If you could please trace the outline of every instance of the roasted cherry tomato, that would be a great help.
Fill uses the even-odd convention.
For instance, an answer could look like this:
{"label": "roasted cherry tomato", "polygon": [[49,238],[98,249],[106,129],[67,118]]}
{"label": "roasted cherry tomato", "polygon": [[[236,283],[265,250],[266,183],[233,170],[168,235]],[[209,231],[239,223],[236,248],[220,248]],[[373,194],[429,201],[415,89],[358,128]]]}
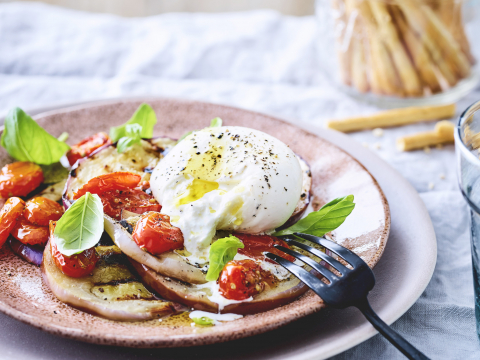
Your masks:
{"label": "roasted cherry tomato", "polygon": [[141,179],[141,176],[130,172],[116,172],[94,177],[74,193],[74,201],[89,192],[93,194],[100,194],[107,191],[118,190],[129,190],[135,188],[139,183]]}
{"label": "roasted cherry tomato", "polygon": [[50,220],[56,221],[60,219],[64,212],[63,208],[61,205],[54,201],[44,197],[36,197],[32,199],[27,201],[25,206],[24,217],[31,223],[35,225],[42,226],[48,226]]}
{"label": "roasted cherry tomato", "polygon": [[68,256],[64,255],[58,251],[53,234],[56,223],[52,221],[49,228],[50,232],[50,239],[49,241],[51,254],[56,265],[65,275],[76,278],[85,276],[90,274],[94,269],[98,260],[98,257],[95,248],[88,249],[79,254]]}
{"label": "roasted cherry tomato", "polygon": [[227,299],[236,300],[244,300],[261,292],[265,289],[265,283],[262,278],[262,269],[255,261],[246,259],[248,260],[234,260],[227,263],[220,274],[218,281],[220,293]]}
{"label": "roasted cherry tomato", "polygon": [[182,248],[184,241],[182,233],[180,229],[171,225],[169,216],[155,212],[150,212],[143,215],[140,220],[136,224],[133,233],[133,238],[139,247],[155,255],[163,253],[172,250]]}
{"label": "roasted cherry tomato", "polygon": [[25,202],[21,199],[17,197],[10,197],[5,203],[3,207],[0,211],[0,247],[3,246],[9,235],[12,231],[16,224],[18,219],[21,219],[25,206]]}
{"label": "roasted cherry tomato", "polygon": [[12,236],[24,244],[31,245],[44,245],[48,240],[49,234],[48,227],[34,225],[25,219],[19,219],[11,232]]}
{"label": "roasted cherry tomato", "polygon": [[0,171],[0,196],[4,198],[15,196],[25,196],[38,187],[43,182],[44,178],[41,167],[31,162],[15,162],[4,166]]}
{"label": "roasted cherry tomato", "polygon": [[238,249],[238,253],[257,259],[264,259],[267,261],[274,263],[271,259],[266,259],[263,253],[266,252],[270,252],[278,255],[288,260],[293,262],[295,258],[279,250],[274,247],[275,244],[280,245],[287,248],[290,248],[288,244],[284,241],[276,237],[267,235],[254,235],[238,233],[234,233],[233,235],[240,239],[243,242],[245,247],[242,249]]}
{"label": "roasted cherry tomato", "polygon": [[138,214],[142,214],[151,211],[158,212],[161,210],[161,206],[152,196],[147,194],[143,191],[136,189],[130,190],[118,190],[108,191],[98,194],[102,201],[105,214],[106,214],[120,221],[122,209]]}
{"label": "roasted cherry tomato", "polygon": [[111,144],[112,142],[108,135],[103,132],[101,132],[84,139],[80,142],[75,145],[73,145],[67,155],[68,161],[72,167],[76,162],[78,160],[91,154],[96,150],[105,145]]}

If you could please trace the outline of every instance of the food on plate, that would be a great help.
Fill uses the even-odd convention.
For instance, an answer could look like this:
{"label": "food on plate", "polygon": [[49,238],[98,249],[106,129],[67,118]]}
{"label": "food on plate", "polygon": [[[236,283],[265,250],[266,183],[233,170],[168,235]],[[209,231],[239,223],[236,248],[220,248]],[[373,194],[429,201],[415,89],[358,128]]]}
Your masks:
{"label": "food on plate", "polygon": [[208,128],[190,131],[178,140],[165,137],[153,137],[153,128],[157,121],[153,108],[143,103],[127,123],[110,129],[110,134],[96,133],[71,147],[42,130],[30,142],[50,144],[53,149],[32,156],[32,149],[21,147],[26,135],[13,131],[34,121],[18,108],[7,116],[8,131],[2,135],[2,144],[14,158],[25,161],[11,165],[6,169],[24,166],[31,179],[27,192],[24,184],[0,178],[0,190],[4,186],[6,203],[0,214],[0,222],[4,224],[0,236],[4,243],[10,235],[9,244],[13,251],[26,260],[42,267],[43,278],[57,298],[74,307],[112,320],[133,321],[169,316],[187,309],[212,313],[212,318],[191,316],[198,325],[217,324],[243,315],[265,311],[287,304],[302,295],[308,288],[285,269],[264,255],[269,251],[292,261],[296,260],[275,247],[290,247],[281,237],[300,232],[323,236],[341,225],[354,208],[353,195],[336,198],[317,211],[307,211],[311,200],[310,190],[312,181],[309,165],[280,140],[257,130],[234,126],[223,126],[220,118],[214,118]]}
{"label": "food on plate", "polygon": [[5,165],[0,172],[0,196],[3,198],[7,198],[13,196],[26,196],[38,187],[44,181],[43,172],[40,166],[31,162],[13,162],[15,163]]}
{"label": "food on plate", "polygon": [[28,200],[25,204],[24,216],[26,220],[35,225],[42,226],[48,226],[50,221],[55,221],[60,219],[64,212],[63,207],[58,203],[49,199],[44,197],[39,196],[32,199]]}
{"label": "food on plate", "polygon": [[95,151],[103,146],[111,144],[112,142],[108,135],[106,133],[100,132],[85,139],[71,147],[66,156],[71,167],[79,160],[85,157],[91,155]]}
{"label": "food on plate", "polygon": [[129,269],[126,257],[115,245],[105,246],[100,245],[90,249],[90,254],[95,254],[94,266],[92,267],[91,255],[86,254],[81,262],[77,257],[78,264],[84,263],[87,274],[79,277],[73,265],[67,265],[74,274],[65,273],[65,264],[63,270],[58,265],[58,250],[51,250],[55,242],[50,242],[45,249],[42,265],[43,278],[57,298],[70,305],[99,316],[114,320],[125,321],[134,321],[154,319],[174,314],[182,310],[181,306],[177,304],[160,300],[143,286]]}
{"label": "food on plate", "polygon": [[22,217],[25,206],[25,202],[21,199],[17,197],[12,197],[7,199],[3,207],[0,211],[0,246],[4,244],[8,237],[11,232],[16,225],[18,219]]}

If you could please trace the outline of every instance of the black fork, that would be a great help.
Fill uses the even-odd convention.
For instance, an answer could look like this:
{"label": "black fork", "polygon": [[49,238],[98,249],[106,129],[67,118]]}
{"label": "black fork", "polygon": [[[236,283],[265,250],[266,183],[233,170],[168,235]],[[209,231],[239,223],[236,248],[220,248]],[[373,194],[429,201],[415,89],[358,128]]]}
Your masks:
{"label": "black fork", "polygon": [[265,255],[287,269],[313,290],[327,305],[336,308],[342,309],[352,306],[357,307],[367,319],[377,330],[409,359],[418,360],[430,359],[418,350],[381,320],[371,307],[367,298],[369,291],[374,287],[375,277],[369,266],[357,255],[351,251],[325,238],[299,233],[293,234],[300,238],[317,244],[334,253],[351,265],[351,269],[331,256],[315,248],[289,238],[283,238],[289,245],[293,245],[314,255],[326,262],[338,272],[339,276],[311,258],[280,245],[274,245],[280,250],[298,259],[311,267],[323,276],[329,283],[325,283],[311,273],[299,266],[275,254],[267,253]]}

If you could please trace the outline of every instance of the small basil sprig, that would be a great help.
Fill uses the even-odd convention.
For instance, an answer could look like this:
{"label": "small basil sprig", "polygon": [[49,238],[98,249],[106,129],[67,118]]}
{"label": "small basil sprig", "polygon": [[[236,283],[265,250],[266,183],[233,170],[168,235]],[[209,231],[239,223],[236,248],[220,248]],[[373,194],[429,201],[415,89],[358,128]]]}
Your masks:
{"label": "small basil sprig", "polygon": [[191,319],[194,321],[195,325],[196,324],[204,326],[213,326],[215,322],[214,321],[214,320],[208,317],[202,316],[204,317],[196,318],[196,317]]}
{"label": "small basil sprig", "polygon": [[21,109],[17,107],[10,111],[5,119],[4,130],[1,137],[1,144],[14,159],[21,161],[29,161],[41,165],[49,165],[58,162],[63,155],[71,148],[68,145],[52,136],[46,131],[35,121]]}
{"label": "small basil sprig", "polygon": [[217,117],[213,119],[212,118],[210,126],[208,127],[212,128],[217,127],[221,127],[223,122],[221,118]]}
{"label": "small basil sprig", "polygon": [[138,124],[127,124],[126,127],[126,136],[123,137],[118,140],[117,146],[117,150],[119,153],[123,153],[127,148],[141,141],[141,136],[142,128],[143,127]]}
{"label": "small basil sprig", "polygon": [[41,165],[44,177],[44,181],[42,181],[46,184],[55,184],[67,179],[69,174],[69,170],[62,165],[62,164],[58,162],[50,165]]}
{"label": "small basil sprig", "polygon": [[110,129],[110,137],[113,142],[116,142],[122,138],[127,136],[127,131],[126,127],[130,124],[137,124],[141,126],[140,138],[153,138],[153,128],[157,121],[156,115],[154,111],[150,105],[146,104],[141,104],[131,118],[124,124]]}
{"label": "small basil sprig", "polygon": [[297,232],[314,235],[315,236],[322,236],[331,231],[337,228],[341,225],[354,209],[355,205],[353,202],[355,196],[351,195],[335,199],[323,206],[320,210],[308,214],[307,216],[288,228],[278,231],[273,234],[275,236],[289,235]]}
{"label": "small basil sprig", "polygon": [[87,192],[87,193],[74,202],[57,222],[54,232],[55,242],[59,251],[64,255],[69,256],[80,253],[96,245],[100,239],[104,230],[103,209],[102,203],[98,195]]}
{"label": "small basil sprig", "polygon": [[[217,117],[213,119],[212,118],[209,128],[221,127],[223,122],[221,118]],[[193,133],[193,131],[190,131],[186,133],[177,141],[179,142],[181,141],[189,135]]]}
{"label": "small basil sprig", "polygon": [[236,237],[232,235],[230,235],[227,237],[219,239],[211,245],[209,252],[209,268],[206,277],[206,281],[216,281],[225,265],[235,257],[239,248],[244,248],[244,244]]}

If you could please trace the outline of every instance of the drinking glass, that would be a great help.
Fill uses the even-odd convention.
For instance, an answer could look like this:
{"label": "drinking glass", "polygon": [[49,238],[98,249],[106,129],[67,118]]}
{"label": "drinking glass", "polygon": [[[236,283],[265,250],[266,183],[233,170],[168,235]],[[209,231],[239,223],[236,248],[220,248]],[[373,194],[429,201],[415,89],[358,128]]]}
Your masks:
{"label": "drinking glass", "polygon": [[458,173],[460,188],[470,208],[471,228],[471,249],[472,255],[473,275],[475,302],[475,314],[476,318],[477,334],[480,339],[480,157],[480,100],[465,110],[465,112],[461,115],[457,126],[455,130],[455,145],[458,163]]}

